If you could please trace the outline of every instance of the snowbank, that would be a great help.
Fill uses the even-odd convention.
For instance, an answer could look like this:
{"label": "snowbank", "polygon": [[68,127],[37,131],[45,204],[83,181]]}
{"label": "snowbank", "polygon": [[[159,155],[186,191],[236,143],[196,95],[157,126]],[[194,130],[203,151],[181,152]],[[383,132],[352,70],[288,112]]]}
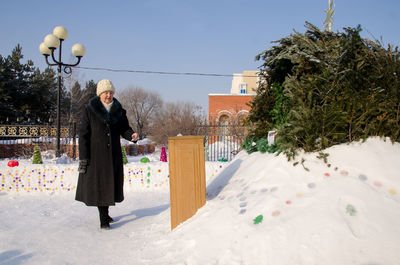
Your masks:
{"label": "snowbank", "polygon": [[[146,180],[142,188],[140,179],[129,189],[129,172],[126,179],[125,201],[109,210],[115,220],[110,231],[100,230],[97,210],[74,200],[74,192],[0,192],[0,260],[7,264],[139,264],[164,265],[168,264],[273,265],[291,265],[295,264],[314,265],[400,265],[400,143],[393,144],[378,138],[372,138],[363,143],[342,144],[328,149],[328,164],[316,158],[317,154],[306,154],[299,157],[298,163],[303,157],[306,161],[293,166],[294,161],[288,162],[286,157],[267,154],[241,152],[233,161],[214,167],[213,178],[207,182],[207,202],[195,215],[172,231],[170,230],[169,193],[165,186],[146,188]],[[157,179],[165,169],[158,162],[150,163],[151,172],[143,164],[143,175],[130,160],[131,181],[150,172],[150,183],[158,185]],[[64,169],[64,180],[75,175],[77,169],[70,165],[54,165],[45,167],[47,175],[57,169],[59,179]],[[0,169],[3,174],[9,170],[1,160]],[[18,175],[24,170],[21,166]]]}

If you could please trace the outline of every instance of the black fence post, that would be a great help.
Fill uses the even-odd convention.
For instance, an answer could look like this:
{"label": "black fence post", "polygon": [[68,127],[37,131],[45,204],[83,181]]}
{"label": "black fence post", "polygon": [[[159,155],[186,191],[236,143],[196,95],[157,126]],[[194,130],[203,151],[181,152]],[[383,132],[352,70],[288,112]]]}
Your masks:
{"label": "black fence post", "polygon": [[76,154],[76,122],[73,122],[72,125],[72,138],[73,142],[72,151],[72,157],[75,161],[76,157],[77,159]]}

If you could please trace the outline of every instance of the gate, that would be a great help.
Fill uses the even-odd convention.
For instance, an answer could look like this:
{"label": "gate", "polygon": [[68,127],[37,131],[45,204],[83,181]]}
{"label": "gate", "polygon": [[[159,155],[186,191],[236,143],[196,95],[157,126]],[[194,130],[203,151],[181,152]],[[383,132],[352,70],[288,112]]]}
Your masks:
{"label": "gate", "polygon": [[199,126],[201,132],[199,135],[205,135],[205,155],[207,161],[231,161],[238,152],[241,151],[241,145],[246,137],[247,131],[247,127],[240,125],[227,123],[225,124],[214,124],[210,123],[208,124]]}

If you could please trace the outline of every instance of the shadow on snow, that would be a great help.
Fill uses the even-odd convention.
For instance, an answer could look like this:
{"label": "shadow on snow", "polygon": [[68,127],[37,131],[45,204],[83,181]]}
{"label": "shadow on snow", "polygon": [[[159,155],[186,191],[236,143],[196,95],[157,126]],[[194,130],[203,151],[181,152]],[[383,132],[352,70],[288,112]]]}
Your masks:
{"label": "shadow on snow", "polygon": [[[138,209],[131,212],[127,214],[118,216],[114,218],[116,222],[117,223],[113,223],[113,228],[118,228],[126,224],[137,220],[148,216],[155,216],[159,214],[169,208],[171,206],[168,204],[163,204],[165,205],[161,205],[149,208]],[[122,219],[127,219],[125,220]]]}
{"label": "shadow on snow", "polygon": [[243,160],[239,159],[232,161],[207,187],[207,200],[211,200],[218,196],[223,189],[229,182],[232,177],[239,168]]}
{"label": "shadow on snow", "polygon": [[16,265],[20,264],[25,263],[26,260],[34,256],[31,252],[31,254],[23,254],[22,251],[18,250],[8,250],[10,251],[5,251],[0,253],[0,264],[3,265]]}

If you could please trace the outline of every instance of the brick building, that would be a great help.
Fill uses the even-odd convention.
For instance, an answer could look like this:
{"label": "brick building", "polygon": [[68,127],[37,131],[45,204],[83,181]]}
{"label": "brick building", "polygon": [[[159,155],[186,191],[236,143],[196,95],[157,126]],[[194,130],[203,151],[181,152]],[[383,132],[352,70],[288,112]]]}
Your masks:
{"label": "brick building", "polygon": [[209,122],[223,125],[229,123],[229,121],[237,121],[248,115],[250,108],[247,104],[252,100],[256,93],[259,81],[258,72],[256,71],[245,71],[241,74],[234,74],[230,94],[209,94]]}

